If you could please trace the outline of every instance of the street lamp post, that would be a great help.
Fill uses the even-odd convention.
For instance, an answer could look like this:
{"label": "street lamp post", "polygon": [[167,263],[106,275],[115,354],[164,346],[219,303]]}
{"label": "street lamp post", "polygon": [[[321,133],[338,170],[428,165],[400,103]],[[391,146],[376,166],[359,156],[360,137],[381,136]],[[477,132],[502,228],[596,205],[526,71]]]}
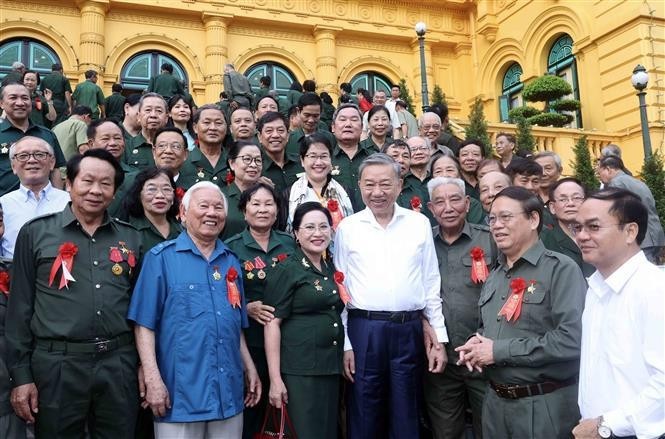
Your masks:
{"label": "street lamp post", "polygon": [[644,155],[645,159],[651,156],[652,151],[651,146],[646,107],[645,90],[647,86],[649,78],[644,66],[638,64],[633,71],[633,74],[631,78],[632,85],[638,92],[637,94],[639,101],[641,124],[641,128],[643,141]]}
{"label": "street lamp post", "polygon": [[424,42],[426,30],[426,24],[423,22],[418,22],[415,26],[415,31],[418,36],[419,43],[420,57],[421,83],[422,109],[424,113],[429,111],[429,103],[427,81],[425,59],[424,46]]}

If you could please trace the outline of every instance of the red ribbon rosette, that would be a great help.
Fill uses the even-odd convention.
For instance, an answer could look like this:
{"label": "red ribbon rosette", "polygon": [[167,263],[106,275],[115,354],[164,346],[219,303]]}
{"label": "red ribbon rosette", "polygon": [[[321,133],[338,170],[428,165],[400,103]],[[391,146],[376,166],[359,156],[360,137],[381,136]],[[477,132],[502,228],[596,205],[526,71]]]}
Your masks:
{"label": "red ribbon rosette", "polygon": [[277,258],[278,262],[281,262],[287,259],[288,255],[285,253],[281,253],[277,255]]}
{"label": "red ribbon rosette", "polygon": [[231,170],[228,170],[225,177],[225,181],[227,185],[227,186],[232,184],[234,181],[235,177]]}
{"label": "red ribbon rosette", "polygon": [[175,195],[178,202],[179,203],[181,203],[186,191],[181,187],[177,187],[175,191]]}
{"label": "red ribbon rosette", "polygon": [[8,296],[9,294],[10,277],[8,272],[4,271],[0,273],[0,292],[1,292]]}
{"label": "red ribbon rosette", "polygon": [[327,208],[331,214],[333,222],[332,226],[335,231],[338,225],[343,218],[342,213],[340,209],[339,202],[333,198],[327,200]]}
{"label": "red ribbon rosette", "polygon": [[240,307],[240,293],[236,281],[238,277],[238,273],[234,267],[230,267],[228,271],[226,277],[227,293],[227,297],[229,302],[233,308]]}
{"label": "red ribbon rosette", "polygon": [[34,100],[35,104],[35,106],[36,110],[41,111],[42,109],[42,105],[41,98],[38,96],[36,96]]}
{"label": "red ribbon rosette", "polygon": [[351,300],[351,297],[343,283],[345,278],[343,273],[339,271],[336,271],[333,277],[337,287],[340,297],[342,301],[345,305]]}
{"label": "red ribbon rosette", "polygon": [[410,201],[410,205],[412,209],[413,210],[420,213],[422,207],[422,203],[421,199],[417,196],[413,196]]}
{"label": "red ribbon rosette", "polygon": [[489,274],[488,268],[485,263],[484,256],[484,252],[482,248],[477,246],[471,249],[470,253],[472,260],[471,275],[471,279],[474,283],[478,284],[486,281]]}
{"label": "red ribbon rosette", "polygon": [[523,278],[519,277],[510,282],[511,293],[506,302],[498,313],[498,316],[505,316],[507,321],[516,321],[520,316],[523,298],[527,286],[526,282]]}
{"label": "red ribbon rosette", "polygon": [[59,288],[68,287],[68,281],[75,281],[71,273],[73,269],[73,260],[78,251],[77,246],[71,242],[65,242],[59,247],[57,256],[51,268],[49,279],[49,288],[55,279],[56,275],[60,268],[62,269],[61,280],[60,278]]}

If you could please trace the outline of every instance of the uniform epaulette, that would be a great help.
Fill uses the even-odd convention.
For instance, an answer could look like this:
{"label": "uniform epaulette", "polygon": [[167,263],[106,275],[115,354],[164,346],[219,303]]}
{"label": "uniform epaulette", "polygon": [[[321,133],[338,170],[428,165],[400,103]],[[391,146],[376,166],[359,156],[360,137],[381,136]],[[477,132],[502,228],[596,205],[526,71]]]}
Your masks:
{"label": "uniform epaulette", "polygon": [[286,232],[278,230],[275,230],[272,232],[278,235],[292,239],[293,239],[293,236],[290,234]]}
{"label": "uniform epaulette", "polygon": [[236,241],[242,237],[240,232],[230,237],[223,241],[225,243],[229,243],[235,241]]}
{"label": "uniform epaulette", "polygon": [[130,227],[135,230],[138,230],[132,223],[128,222],[117,217],[112,218],[113,221],[121,225]]}
{"label": "uniform epaulette", "polygon": [[489,232],[490,230],[489,226],[482,224],[469,223],[469,225],[470,227],[475,229]]}
{"label": "uniform epaulette", "polygon": [[162,242],[153,247],[149,252],[155,255],[156,255],[160,253],[165,249],[170,246],[175,245],[176,241],[176,239],[172,240],[170,240]]}

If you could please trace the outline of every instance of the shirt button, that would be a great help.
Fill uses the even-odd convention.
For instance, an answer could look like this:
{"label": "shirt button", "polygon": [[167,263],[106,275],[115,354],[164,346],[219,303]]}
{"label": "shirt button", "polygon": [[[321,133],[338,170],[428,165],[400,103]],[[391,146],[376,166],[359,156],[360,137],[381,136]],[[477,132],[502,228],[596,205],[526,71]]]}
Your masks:
{"label": "shirt button", "polygon": [[219,368],[220,373],[221,372],[224,372],[224,369],[223,368]]}
{"label": "shirt button", "polygon": [[223,343],[223,339],[219,339],[219,344],[222,344]]}
{"label": "shirt button", "polygon": [[135,161],[134,164],[137,165],[138,165],[138,161]]}
{"label": "shirt button", "polygon": [[501,300],[505,300],[506,298],[506,296],[501,296]]}
{"label": "shirt button", "polygon": [[336,345],[338,344],[337,341],[333,341],[333,345],[337,346]]}
{"label": "shirt button", "polygon": [[101,285],[100,284],[96,284],[95,287],[96,289],[100,289],[101,287]]}
{"label": "shirt button", "polygon": [[189,289],[192,290],[194,289],[194,285],[189,285]]}
{"label": "shirt button", "polygon": [[336,290],[332,290],[332,293],[335,294],[338,292]]}
{"label": "shirt button", "polygon": [[90,240],[94,243],[97,241],[95,240],[97,239],[93,238]]}
{"label": "shirt button", "polygon": [[334,323],[333,326],[334,327],[338,327],[338,323]]}
{"label": "shirt button", "polygon": [[95,313],[99,316],[101,316],[102,312],[99,310]]}
{"label": "shirt button", "polygon": [[324,277],[324,281],[327,281],[329,279],[326,277]]}
{"label": "shirt button", "polygon": [[506,274],[506,278],[509,278],[510,280],[511,276],[510,274]]}
{"label": "shirt button", "polygon": [[215,181],[219,178],[216,176],[214,176],[213,179]]}
{"label": "shirt button", "polygon": [[497,322],[500,322],[501,320],[501,318],[499,317],[497,317]]}
{"label": "shirt button", "polygon": [[218,316],[222,314],[221,313],[220,311],[217,311],[217,314]]}
{"label": "shirt button", "polygon": [[215,287],[213,286],[212,285],[211,290],[215,290]]}
{"label": "shirt button", "polygon": [[98,261],[93,261],[93,265],[96,266],[100,265],[99,264]]}
{"label": "shirt button", "polygon": [[334,304],[333,306],[332,304],[331,309],[334,310],[335,308]]}

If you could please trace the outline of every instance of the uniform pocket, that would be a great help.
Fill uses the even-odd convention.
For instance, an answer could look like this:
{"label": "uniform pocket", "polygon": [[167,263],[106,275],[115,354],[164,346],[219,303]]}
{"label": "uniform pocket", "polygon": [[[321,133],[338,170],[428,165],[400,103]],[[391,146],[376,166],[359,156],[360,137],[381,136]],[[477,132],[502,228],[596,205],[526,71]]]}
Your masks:
{"label": "uniform pocket", "polygon": [[287,337],[282,336],[281,362],[284,367],[290,370],[299,370],[306,371],[314,368],[316,361],[316,348],[315,344],[316,336],[316,330],[314,326],[308,325],[291,325],[289,332]]}

